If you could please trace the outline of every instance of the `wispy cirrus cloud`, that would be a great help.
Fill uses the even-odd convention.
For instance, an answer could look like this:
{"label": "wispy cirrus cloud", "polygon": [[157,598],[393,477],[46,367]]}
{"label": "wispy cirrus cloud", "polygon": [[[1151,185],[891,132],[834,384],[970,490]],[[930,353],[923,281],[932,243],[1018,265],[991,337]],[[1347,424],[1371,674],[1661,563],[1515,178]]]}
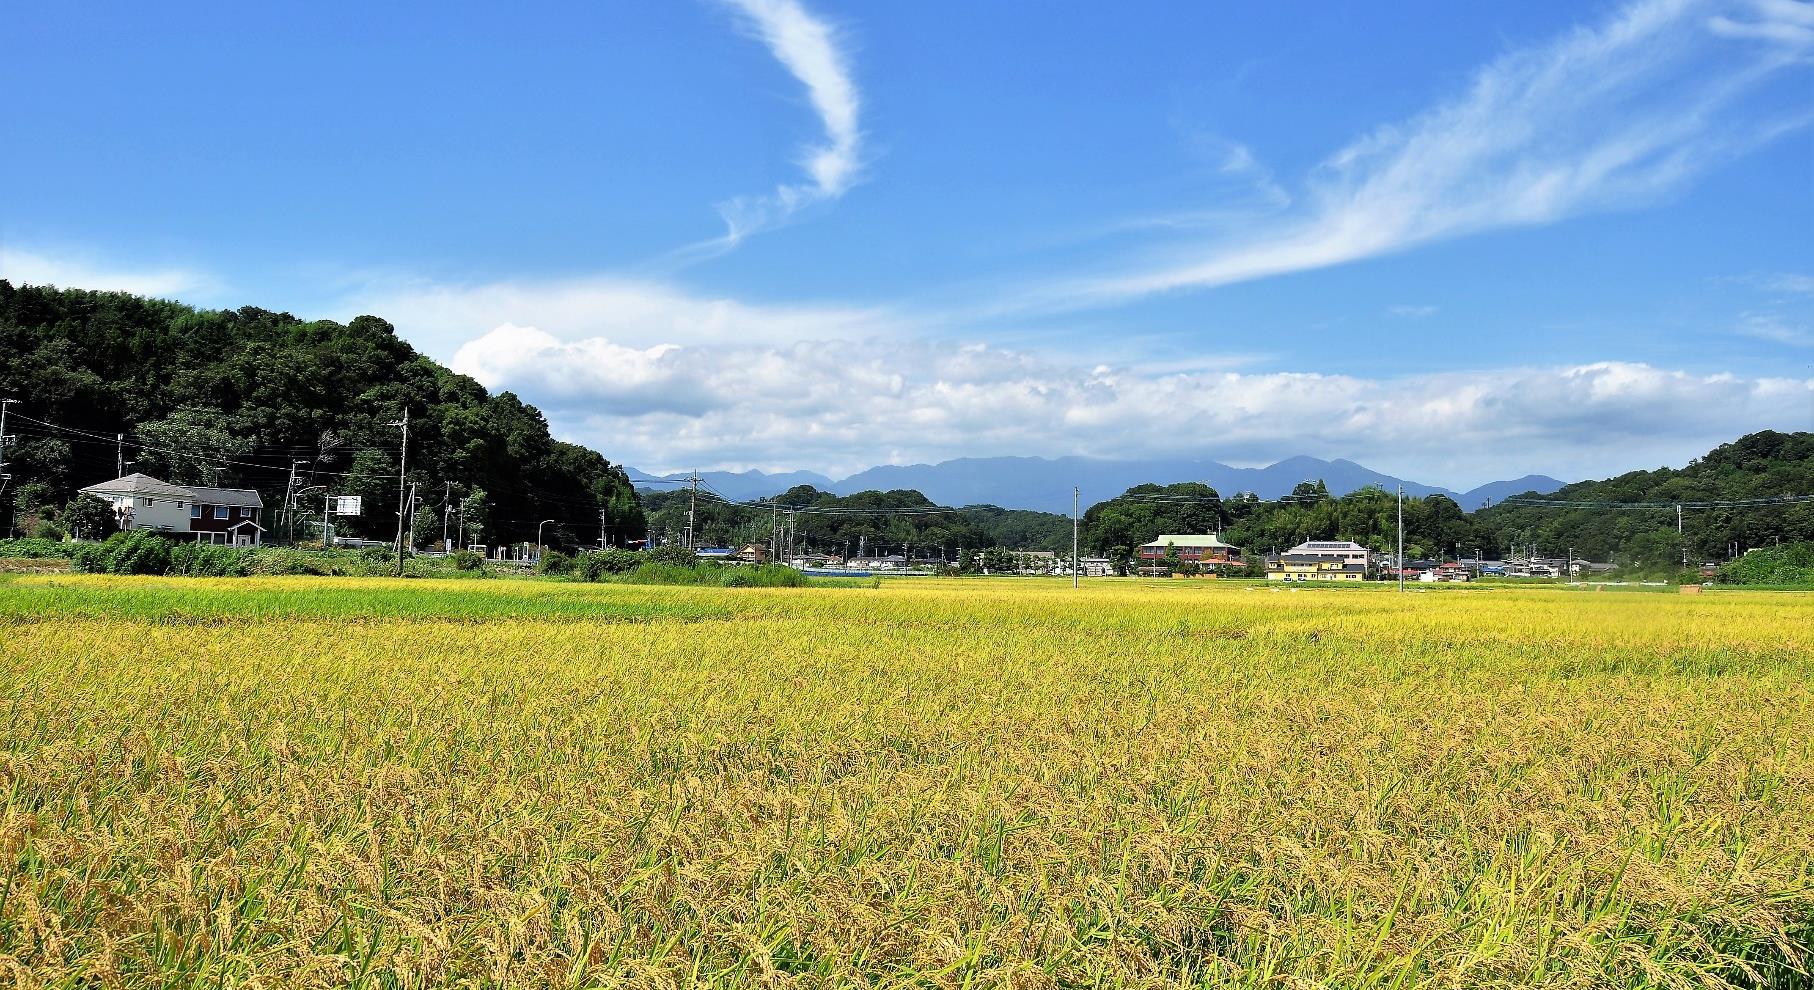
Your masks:
{"label": "wispy cirrus cloud", "polygon": [[1306,179],[1296,210],[1241,235],[1164,250],[1117,274],[1043,284],[1007,308],[1056,309],[1104,305],[1154,293],[1217,286],[1346,263],[1487,230],[1535,225],[1651,201],[1722,161],[1808,122],[1814,115],[1761,117],[1740,107],[1740,98],[1788,70],[1806,69],[1814,52],[1814,5],[1793,0],[1639,0],[1598,25],[1578,28],[1542,45],[1509,52],[1478,71],[1467,91],[1399,124],[1382,127],[1333,154]]}
{"label": "wispy cirrus cloud", "polygon": [[798,0],[723,0],[737,12],[743,24],[806,89],[807,96],[823,128],[823,141],[804,147],[800,160],[807,181],[780,184],[768,194],[742,196],[720,203],[718,208],[727,228],[722,236],[676,251],[680,259],[707,257],[733,248],[751,234],[784,222],[806,206],[840,197],[859,178],[862,166],[861,96],[850,71],[849,59],[833,26],[808,11]]}

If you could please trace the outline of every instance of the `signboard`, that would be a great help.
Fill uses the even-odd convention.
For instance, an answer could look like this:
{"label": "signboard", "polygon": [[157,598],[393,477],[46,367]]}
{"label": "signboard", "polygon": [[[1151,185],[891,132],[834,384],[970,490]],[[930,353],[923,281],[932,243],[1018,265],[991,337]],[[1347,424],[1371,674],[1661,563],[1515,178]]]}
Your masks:
{"label": "signboard", "polygon": [[332,496],[332,512],[337,515],[350,516],[362,514],[362,496],[346,496]]}

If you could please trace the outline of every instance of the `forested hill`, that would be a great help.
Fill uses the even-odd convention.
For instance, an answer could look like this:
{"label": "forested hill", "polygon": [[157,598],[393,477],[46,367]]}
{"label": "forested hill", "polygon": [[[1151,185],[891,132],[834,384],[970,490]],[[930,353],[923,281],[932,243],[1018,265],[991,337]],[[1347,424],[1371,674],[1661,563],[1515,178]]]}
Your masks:
{"label": "forested hill", "polygon": [[[1546,501],[1601,503],[1576,507],[1503,503],[1475,513],[1475,518],[1511,545],[1537,544],[1542,551],[1559,554],[1571,546],[1594,561],[1615,557],[1646,564],[1679,563],[1684,547],[1693,563],[1724,560],[1732,553],[1781,542],[1814,540],[1814,502],[1765,504],[1745,507],[1685,507],[1682,514],[1683,533],[1678,537],[1675,504],[1721,502],[1814,495],[1814,433],[1763,431],[1723,445],[1682,468],[1632,472],[1606,480],[1574,483],[1541,498]],[[1615,507],[1632,503],[1660,503],[1658,508],[1639,509]]]}
{"label": "forested hill", "polygon": [[[801,484],[772,500],[780,512],[793,511],[793,545],[802,550],[841,554],[858,551],[901,553],[903,549],[955,559],[958,550],[1001,546],[1016,550],[1069,550],[1072,524],[1068,516],[984,505],[945,509],[915,490],[870,491],[840,496]],[[775,515],[768,502],[733,502],[706,488],[695,501],[685,488],[643,492],[651,532],[658,541],[677,542],[684,538],[689,507],[693,507],[696,545],[721,546],[768,542]]]}
{"label": "forested hill", "polygon": [[276,531],[292,461],[311,493],[300,504],[318,519],[324,493],[365,496],[365,515],[347,519],[345,532],[388,539],[395,531],[400,430],[390,424],[409,409],[410,425],[407,480],[419,486],[417,532],[439,538],[443,499],[467,500],[469,537],[493,544],[533,539],[540,519],[557,520],[543,533],[551,544],[596,543],[603,522],[613,543],[643,535],[643,514],[626,475],[597,452],[553,439],[541,413],[508,392],[496,395],[417,352],[383,319],[364,315],[345,325],[252,308],[215,311],[129,295],[0,282],[0,397],[16,398],[5,431],[18,437],[7,458],[12,479],[0,499],[0,511],[63,502],[80,487],[116,477],[115,434],[125,434],[124,455],[137,471],[178,483],[256,488],[266,500],[266,525]]}

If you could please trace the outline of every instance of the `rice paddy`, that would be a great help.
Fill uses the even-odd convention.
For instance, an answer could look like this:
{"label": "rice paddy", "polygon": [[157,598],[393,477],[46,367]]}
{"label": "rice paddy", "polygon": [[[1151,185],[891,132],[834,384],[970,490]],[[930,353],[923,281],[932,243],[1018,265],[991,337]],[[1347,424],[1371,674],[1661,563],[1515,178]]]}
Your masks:
{"label": "rice paddy", "polygon": [[1734,592],[1678,596],[1471,588],[1401,595],[1384,588],[1291,591],[1212,583],[918,581],[871,588],[739,589],[317,578],[167,579],[21,575],[0,578],[0,981],[22,986],[1601,987],[1809,986],[1814,897],[1814,596]]}

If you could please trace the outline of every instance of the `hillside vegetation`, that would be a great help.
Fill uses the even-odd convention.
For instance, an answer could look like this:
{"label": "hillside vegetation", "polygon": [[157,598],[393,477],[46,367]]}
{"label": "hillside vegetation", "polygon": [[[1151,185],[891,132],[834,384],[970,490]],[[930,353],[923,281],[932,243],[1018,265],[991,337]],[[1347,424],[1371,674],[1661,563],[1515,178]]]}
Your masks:
{"label": "hillside vegetation", "polygon": [[452,482],[452,500],[468,499],[469,538],[495,543],[533,539],[538,521],[554,518],[545,535],[554,543],[596,543],[602,510],[607,535],[618,541],[643,534],[642,512],[623,470],[592,450],[553,439],[541,413],[507,392],[496,395],[417,352],[384,320],[366,315],[344,324],[252,308],[209,310],[119,293],[15,285],[0,279],[0,395],[19,398],[6,429],[20,438],[7,457],[13,480],[0,500],[0,512],[64,503],[80,487],[116,477],[116,433],[125,433],[124,455],[140,471],[175,483],[256,488],[265,499],[265,525],[275,532],[291,464],[300,460],[300,481],[319,487],[302,504],[319,519],[321,491],[366,497],[364,516],[345,518],[342,532],[388,539],[395,532],[400,431],[390,424],[408,408],[411,418],[408,480],[417,484],[430,517],[413,521],[421,543],[441,535],[440,508]]}
{"label": "hillside vegetation", "polygon": [[1565,486],[1545,499],[1618,503],[1658,502],[1664,507],[1640,510],[1599,507],[1567,508],[1511,504],[1495,505],[1475,514],[1480,523],[1509,544],[1536,544],[1557,555],[1569,546],[1591,559],[1619,558],[1650,566],[1679,563],[1685,547],[1691,564],[1723,560],[1746,549],[1814,539],[1814,502],[1723,508],[1687,508],[1680,537],[1673,503],[1727,501],[1814,495],[1814,433],[1762,431],[1718,447],[1684,467],[1632,472],[1602,481],[1588,481]]}

